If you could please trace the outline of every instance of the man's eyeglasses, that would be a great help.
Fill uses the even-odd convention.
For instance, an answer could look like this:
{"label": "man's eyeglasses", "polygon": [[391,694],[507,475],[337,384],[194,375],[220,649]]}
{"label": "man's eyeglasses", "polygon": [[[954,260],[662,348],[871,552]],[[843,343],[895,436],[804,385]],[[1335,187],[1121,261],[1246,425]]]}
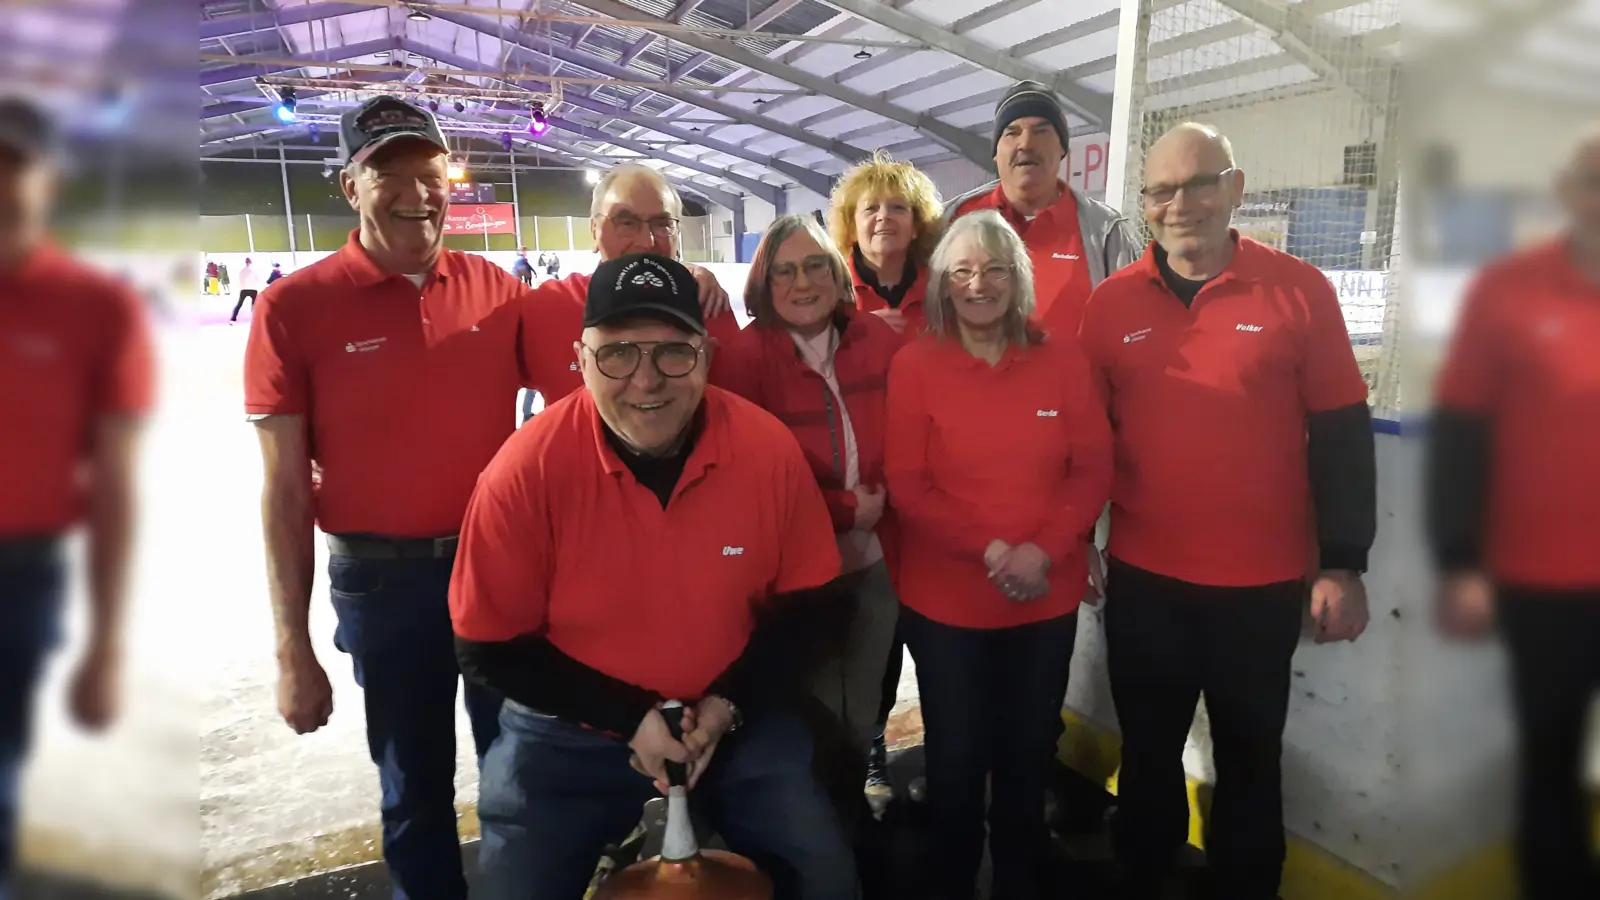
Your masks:
{"label": "man's eyeglasses", "polygon": [[678,233],[679,221],[676,217],[668,215],[652,217],[647,220],[628,212],[624,212],[601,217],[615,229],[620,236],[629,237],[637,236],[646,226],[653,234],[663,237],[669,237]]}
{"label": "man's eyeglasses", "polygon": [[1013,266],[1002,264],[994,264],[978,269],[967,267],[961,267],[948,271],[948,277],[953,283],[965,285],[971,284],[975,278],[981,277],[983,281],[992,285],[998,285],[1008,282],[1012,274]]}
{"label": "man's eyeglasses", "polygon": [[776,284],[791,284],[796,278],[798,273],[802,268],[809,282],[826,281],[831,277],[831,264],[828,256],[819,254],[807,257],[798,264],[791,261],[773,263],[770,272],[771,281]]}
{"label": "man's eyeglasses", "polygon": [[1146,204],[1153,207],[1164,207],[1174,201],[1181,190],[1190,198],[1199,201],[1207,201],[1215,197],[1224,179],[1238,171],[1235,166],[1214,174],[1199,175],[1178,184],[1165,184],[1145,185],[1140,192]]}
{"label": "man's eyeglasses", "polygon": [[616,381],[633,377],[645,355],[649,355],[657,372],[666,378],[680,378],[691,374],[697,367],[702,348],[686,341],[644,342],[619,341],[592,348],[585,344],[583,348],[592,355],[601,374]]}

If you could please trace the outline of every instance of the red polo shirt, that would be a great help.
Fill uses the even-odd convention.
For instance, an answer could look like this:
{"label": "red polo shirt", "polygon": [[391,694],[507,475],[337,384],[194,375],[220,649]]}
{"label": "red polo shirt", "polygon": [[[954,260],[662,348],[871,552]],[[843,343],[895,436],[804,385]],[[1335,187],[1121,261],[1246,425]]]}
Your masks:
{"label": "red polo shirt", "polygon": [[1019,233],[1028,249],[1034,277],[1036,301],[1034,317],[1046,330],[1068,337],[1077,334],[1085,306],[1093,289],[1078,219],[1078,205],[1075,197],[1065,184],[1060,183],[1060,198],[1029,221],[1012,207],[999,184],[988,194],[972,198],[959,207],[952,219],[979,210],[996,209]]}
{"label": "red polo shirt", "polygon": [[[927,266],[918,269],[915,279],[898,307],[905,319],[905,328],[900,333],[904,340],[909,341],[920,335],[925,328],[927,317],[925,303],[928,286],[927,279],[928,275]],[[887,303],[857,272],[854,259],[847,259],[854,286],[855,306],[863,312],[874,313],[890,308]]]}
{"label": "red polo shirt", "polygon": [[477,476],[516,425],[515,393],[520,384],[559,398],[572,386],[548,382],[549,360],[574,360],[572,345],[581,332],[581,316],[568,305],[543,303],[514,277],[482,257],[446,249],[420,289],[404,276],[385,273],[372,262],[353,233],[341,251],[274,283],[259,299],[245,354],[246,413],[304,415],[308,420],[311,455],[320,472],[313,497],[317,524],[326,532],[422,537],[456,534]]}
{"label": "red polo shirt", "polygon": [[92,455],[95,426],[104,416],[142,416],[151,409],[154,397],[154,353],[144,306],[133,291],[87,266],[53,245],[34,250],[18,268],[0,274],[0,418],[6,435],[0,441],[0,538],[59,534],[77,524],[86,512],[86,493],[78,468]]}
{"label": "red polo shirt", "polygon": [[1306,415],[1366,401],[1367,389],[1352,351],[1336,293],[1325,275],[1309,263],[1234,234],[1237,250],[1224,272],[1203,287],[1189,308],[1162,282],[1153,247],[1137,262],[1102,282],[1087,308],[1080,341],[1108,391],[1116,452],[1108,552],[1129,564],[1191,583],[1220,586],[1262,585],[1302,578],[1307,571],[1310,521]]}
{"label": "red polo shirt", "polygon": [[[890,366],[886,419],[885,476],[902,531],[898,587],[904,604],[943,624],[968,628],[1008,627],[1065,615],[1076,609],[1086,589],[1088,537],[1106,501],[1111,475],[1110,431],[1087,364],[1071,339],[1051,339],[1024,352],[1012,347],[994,368],[967,353],[958,341],[929,335],[901,349]],[[1014,545],[1032,541],[1051,558],[1049,596],[1026,603],[1011,601],[989,581],[983,553],[995,538]]]}
{"label": "red polo shirt", "polygon": [[1472,285],[1438,381],[1436,404],[1487,417],[1491,421],[1492,463],[1488,488],[1486,559],[1490,573],[1499,581],[1536,589],[1593,588],[1600,585],[1600,372],[1600,287],[1575,267],[1566,240],[1555,240],[1520,252],[1483,270]]}
{"label": "red polo shirt", "polygon": [[667,507],[637,481],[607,442],[592,396],[579,392],[543,412],[512,437],[483,474],[466,518],[449,595],[455,634],[472,641],[506,641],[525,634],[545,635],[563,653],[600,672],[669,697],[693,701],[743,652],[753,628],[754,606],[770,594],[818,586],[838,576],[841,565],[826,507],[796,440],[780,422],[742,398],[709,386],[703,400],[704,426]]}

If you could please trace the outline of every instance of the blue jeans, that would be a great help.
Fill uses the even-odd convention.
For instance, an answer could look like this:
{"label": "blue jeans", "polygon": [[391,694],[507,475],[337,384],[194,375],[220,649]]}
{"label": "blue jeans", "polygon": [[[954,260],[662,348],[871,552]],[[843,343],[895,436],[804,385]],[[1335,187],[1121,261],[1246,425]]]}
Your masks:
{"label": "blue jeans", "polygon": [[916,661],[925,737],[927,802],[933,823],[926,889],[918,897],[972,899],[985,842],[985,776],[989,776],[988,843],[993,865],[994,897],[1040,897],[1048,836],[1043,814],[1053,755],[1047,741],[1059,721],[1076,633],[1076,613],[1031,624],[990,630],[960,628],[935,622],[902,605],[899,630]]}
{"label": "blue jeans", "polygon": [[[460,673],[454,654],[453,631],[447,607],[452,559],[373,560],[334,556],[329,565],[332,599],[338,618],[335,646],[353,658],[355,679],[363,690],[368,746],[380,778],[383,854],[393,880],[395,900],[464,900],[467,892],[457,832],[454,783],[457,760],[455,708]],[[469,682],[464,694],[480,765],[498,733],[499,696]]]}
{"label": "blue jeans", "polygon": [[31,726],[36,690],[47,658],[60,639],[66,571],[60,561],[0,565],[0,897],[6,897],[15,856],[20,778],[31,740]]}
{"label": "blue jeans", "polygon": [[[644,803],[656,794],[650,782],[629,767],[630,749],[622,741],[506,703],[501,715],[502,734],[485,762],[479,808],[483,837],[479,852],[482,896],[490,900],[580,900],[606,844],[621,842],[640,820]],[[774,882],[775,900],[853,900],[858,894],[854,857],[827,796],[812,775],[811,735],[799,719],[784,712],[753,717],[741,730],[725,737],[711,766],[690,797],[693,812],[719,833],[729,849],[753,860]]]}

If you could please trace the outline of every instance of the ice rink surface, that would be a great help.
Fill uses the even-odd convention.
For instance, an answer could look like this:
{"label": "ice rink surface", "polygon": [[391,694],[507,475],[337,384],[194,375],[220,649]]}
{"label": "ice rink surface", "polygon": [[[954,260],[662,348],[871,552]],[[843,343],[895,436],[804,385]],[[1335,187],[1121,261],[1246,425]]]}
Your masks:
{"label": "ice rink surface", "polygon": [[[249,326],[246,314],[237,325],[215,324],[226,297],[202,300],[211,324],[161,327],[161,403],[148,432],[141,468],[143,494],[128,641],[125,717],[111,733],[97,738],[80,734],[65,716],[65,689],[82,631],[81,577],[72,594],[72,638],[55,659],[40,706],[38,744],[25,786],[26,847],[34,860],[181,897],[221,897],[315,871],[377,858],[377,784],[364,739],[361,700],[348,659],[333,647],[334,616],[328,598],[321,541],[311,620],[319,656],[334,686],[335,710],[331,723],[312,735],[297,736],[279,719],[259,509],[261,470],[253,428],[243,419],[241,361]],[[458,713],[458,802],[465,813],[475,804],[477,777],[465,713]],[[916,694],[909,660],[902,678],[902,711]],[[471,834],[476,820],[468,814],[462,829]]]}

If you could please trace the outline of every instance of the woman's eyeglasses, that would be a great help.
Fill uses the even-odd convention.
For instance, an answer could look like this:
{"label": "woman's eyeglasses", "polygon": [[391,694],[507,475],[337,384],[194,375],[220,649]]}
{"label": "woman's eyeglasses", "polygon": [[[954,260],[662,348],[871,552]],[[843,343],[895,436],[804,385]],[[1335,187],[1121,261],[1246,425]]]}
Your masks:
{"label": "woman's eyeglasses", "polygon": [[802,268],[805,272],[807,280],[813,282],[831,279],[831,259],[825,255],[812,255],[797,263],[790,261],[773,263],[770,270],[771,281],[775,284],[788,284],[793,282]]}
{"label": "woman's eyeglasses", "polygon": [[688,375],[696,369],[702,348],[686,341],[641,342],[619,341],[592,348],[585,344],[583,348],[592,355],[601,374],[615,380],[624,380],[632,377],[638,369],[645,355],[649,355],[657,372],[666,378],[680,378]]}
{"label": "woman's eyeglasses", "polygon": [[1013,269],[1012,265],[994,264],[979,269],[968,267],[959,267],[948,271],[948,278],[954,283],[964,285],[971,284],[975,278],[981,277],[984,282],[993,285],[1004,284],[1010,280]]}

